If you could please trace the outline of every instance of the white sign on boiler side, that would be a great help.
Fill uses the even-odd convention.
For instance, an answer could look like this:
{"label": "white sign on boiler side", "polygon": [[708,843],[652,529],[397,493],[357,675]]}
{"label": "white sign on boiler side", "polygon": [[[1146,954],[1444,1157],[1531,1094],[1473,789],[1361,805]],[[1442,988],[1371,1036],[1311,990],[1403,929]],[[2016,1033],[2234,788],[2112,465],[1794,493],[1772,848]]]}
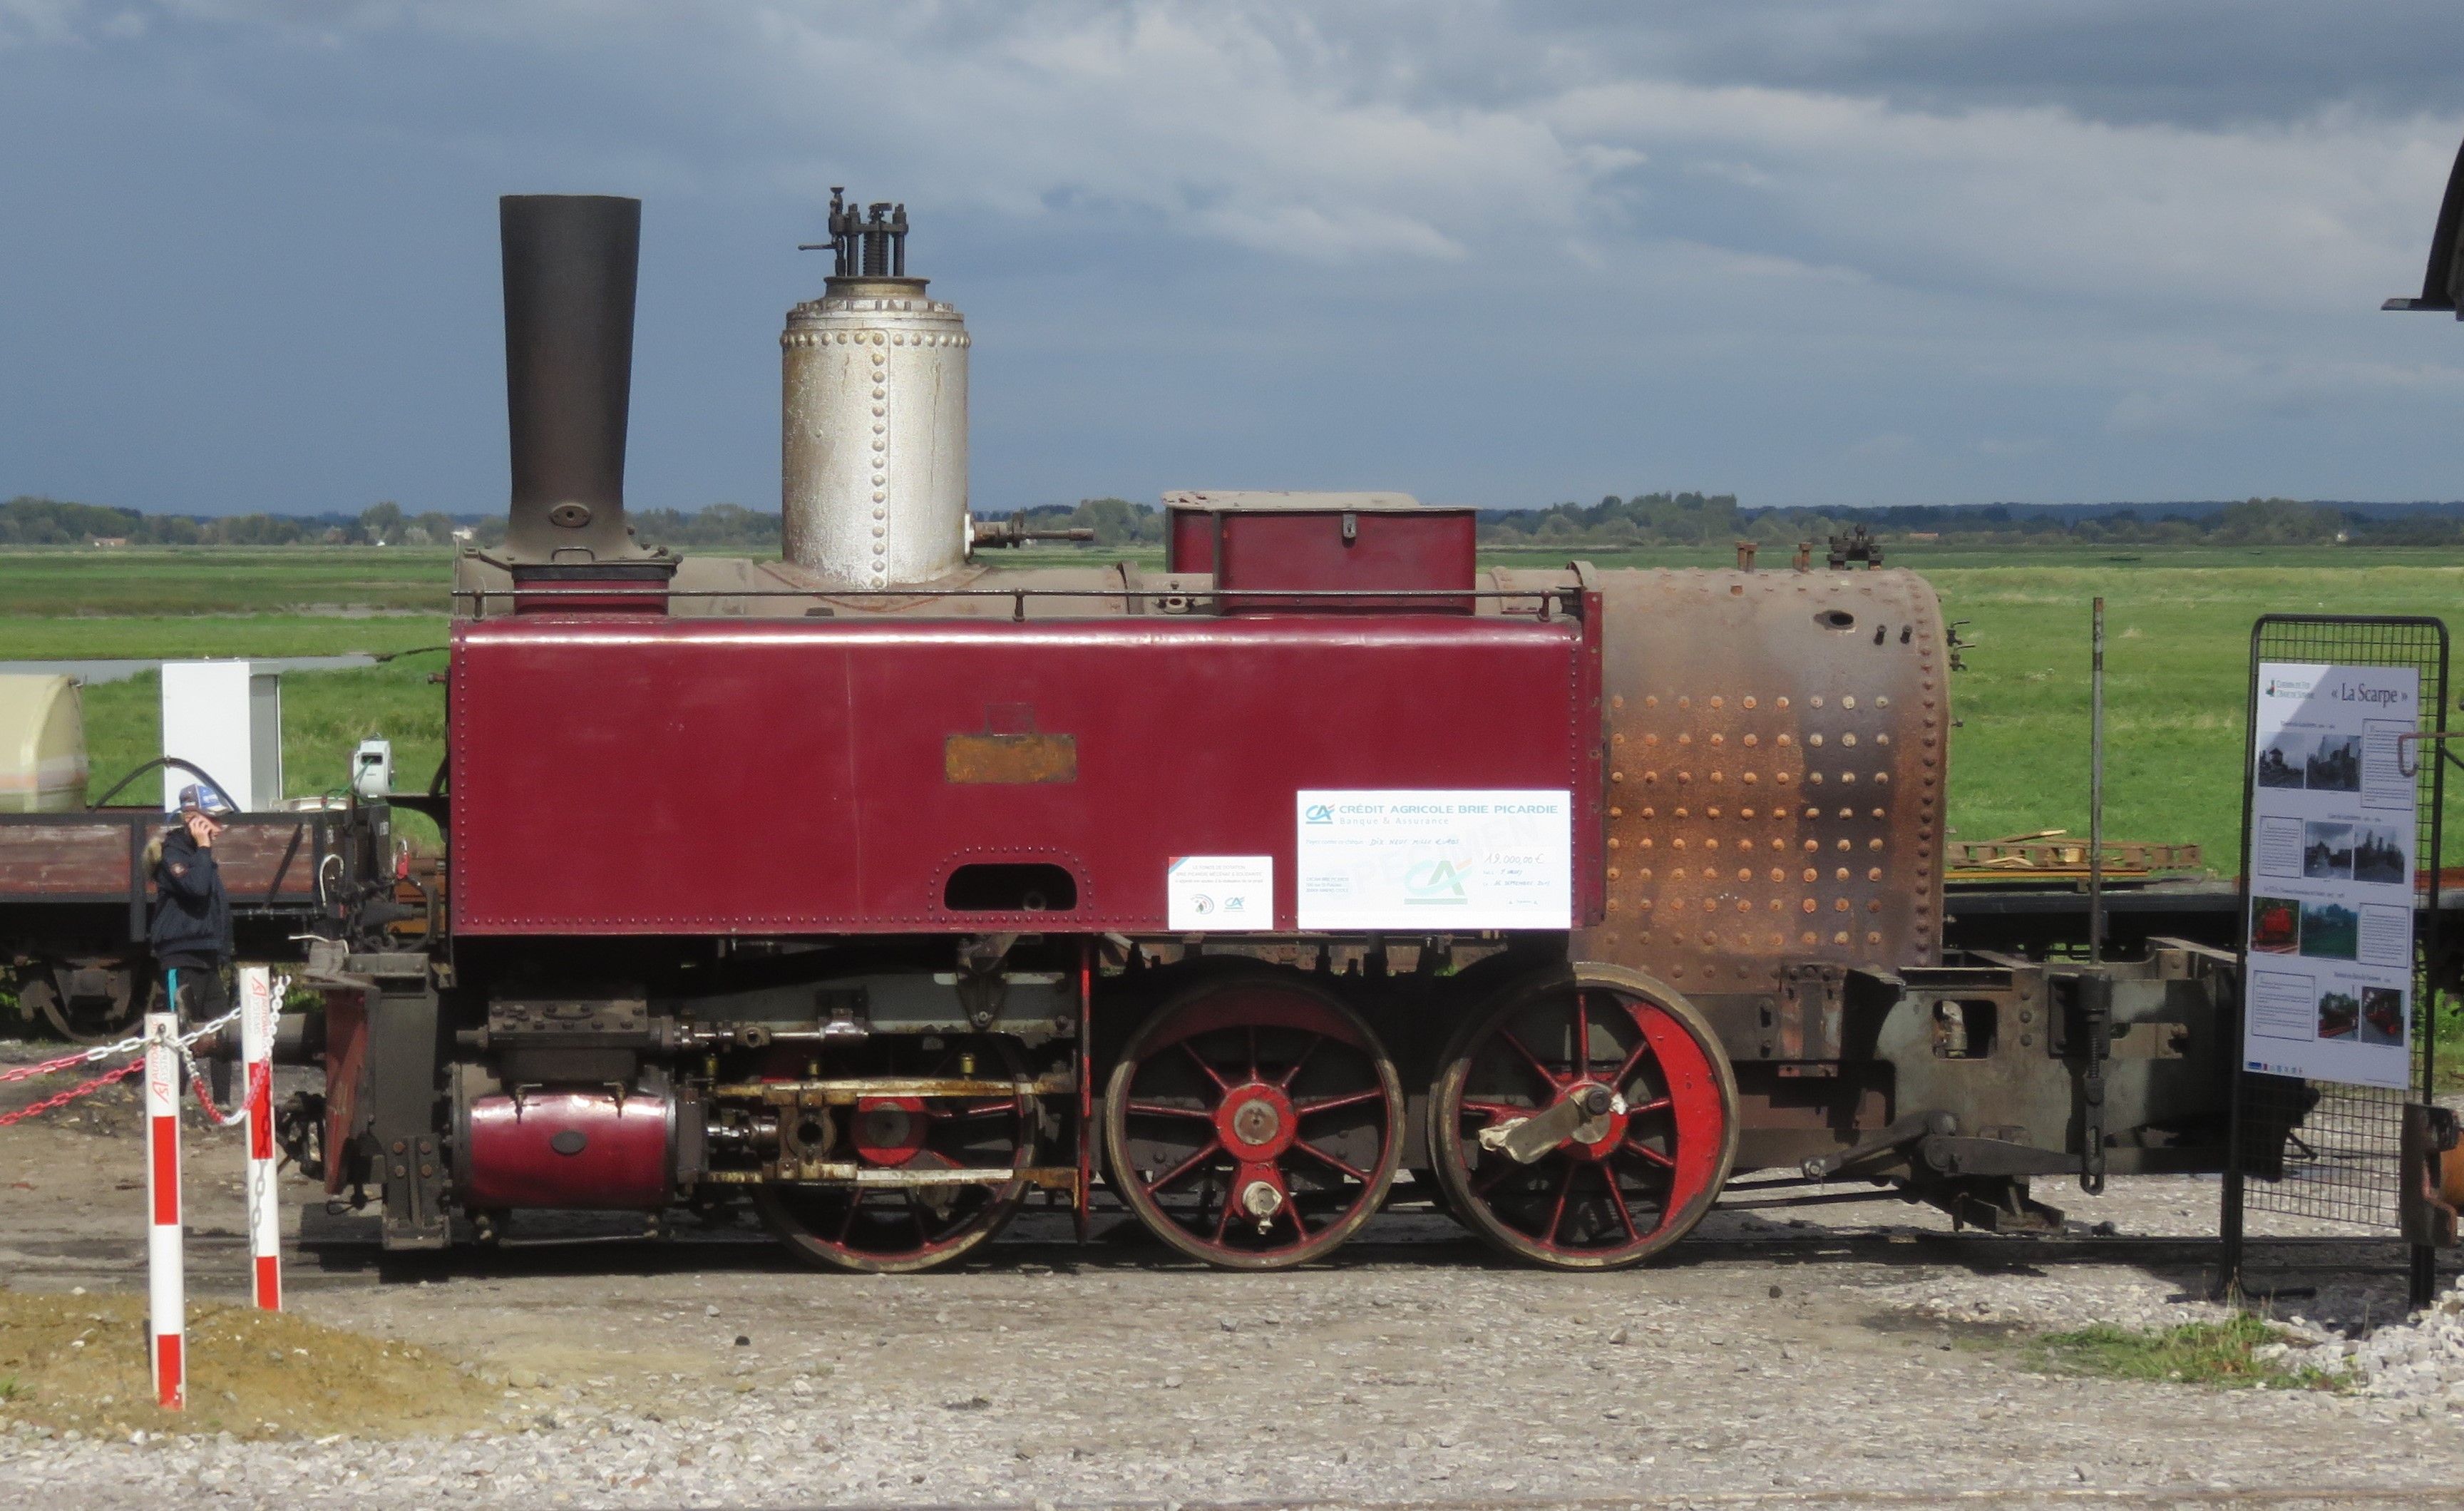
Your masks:
{"label": "white sign on boiler side", "polygon": [[1427,932],[1493,928],[1562,929],[1572,926],[1572,801],[1566,790],[1318,790],[1297,793],[1297,925],[1303,929],[1393,929]]}

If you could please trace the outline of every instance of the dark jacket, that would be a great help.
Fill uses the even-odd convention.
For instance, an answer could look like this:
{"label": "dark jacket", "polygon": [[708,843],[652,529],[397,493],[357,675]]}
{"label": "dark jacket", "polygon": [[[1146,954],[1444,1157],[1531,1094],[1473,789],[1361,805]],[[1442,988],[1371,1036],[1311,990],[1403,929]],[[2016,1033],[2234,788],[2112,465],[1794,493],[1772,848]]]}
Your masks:
{"label": "dark jacket", "polygon": [[212,853],[198,846],[184,823],[170,828],[162,840],[161,857],[153,873],[159,894],[149,931],[149,945],[158,962],[168,959],[224,960],[233,953],[231,919],[228,900]]}

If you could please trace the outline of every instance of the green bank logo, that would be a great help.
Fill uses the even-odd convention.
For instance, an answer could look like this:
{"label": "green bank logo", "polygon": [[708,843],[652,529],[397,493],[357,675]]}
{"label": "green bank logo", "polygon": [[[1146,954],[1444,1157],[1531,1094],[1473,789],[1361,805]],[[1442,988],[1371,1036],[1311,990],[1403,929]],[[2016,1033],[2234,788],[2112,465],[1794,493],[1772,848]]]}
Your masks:
{"label": "green bank logo", "polygon": [[1404,879],[1404,900],[1407,905],[1464,905],[1468,900],[1463,885],[1470,873],[1447,858],[1419,862],[1408,868]]}

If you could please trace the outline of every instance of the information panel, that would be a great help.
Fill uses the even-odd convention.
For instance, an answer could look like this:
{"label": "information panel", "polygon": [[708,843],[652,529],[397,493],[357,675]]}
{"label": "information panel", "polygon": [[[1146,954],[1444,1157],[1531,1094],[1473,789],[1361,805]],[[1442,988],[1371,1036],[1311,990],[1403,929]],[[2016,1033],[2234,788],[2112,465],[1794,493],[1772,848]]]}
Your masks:
{"label": "information panel", "polygon": [[1274,926],[1272,856],[1173,856],[1167,870],[1167,926],[1176,931],[1270,931]]}
{"label": "information panel", "polygon": [[1566,790],[1305,790],[1298,793],[1297,885],[1298,927],[1309,930],[1391,929],[1429,932],[1489,928],[1562,929],[1572,926],[1572,801]]}
{"label": "information panel", "polygon": [[2410,1010],[2417,783],[2401,769],[2397,736],[2418,728],[2419,672],[2412,668],[2264,662],[2259,666],[2252,783],[2244,1064],[2252,1072],[2396,1089],[2411,1085]]}

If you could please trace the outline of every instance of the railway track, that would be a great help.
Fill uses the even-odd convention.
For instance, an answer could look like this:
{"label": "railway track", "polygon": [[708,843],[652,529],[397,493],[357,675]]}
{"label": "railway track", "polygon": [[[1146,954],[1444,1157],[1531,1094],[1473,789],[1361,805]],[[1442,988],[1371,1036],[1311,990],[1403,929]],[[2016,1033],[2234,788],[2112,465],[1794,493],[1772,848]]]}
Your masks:
{"label": "railway track", "polygon": [[[613,1271],[793,1270],[773,1240],[756,1229],[690,1230],[651,1238],[630,1232],[590,1232],[577,1224],[561,1233],[511,1237],[491,1250],[457,1250],[449,1256],[380,1255],[371,1224],[326,1218],[291,1249],[286,1273],[300,1287],[363,1285],[395,1275],[433,1277]],[[1738,1237],[1697,1235],[1671,1251],[1661,1264],[1672,1268],[1762,1264],[1794,1268],[1828,1264],[1950,1267],[1981,1272],[2118,1265],[2151,1270],[2197,1269],[2215,1262],[2216,1240],[2201,1236],[2095,1235],[2023,1237],[1972,1233],[1832,1232]],[[1198,1267],[1153,1243],[1125,1220],[1084,1246],[1073,1240],[1066,1215],[1024,1217],[962,1269],[1088,1271]],[[1328,1268],[1495,1266],[1504,1262],[1445,1218],[1420,1213],[1387,1213],[1327,1262]],[[2405,1275],[2408,1251],[2397,1237],[2290,1236],[2250,1239],[2248,1267],[2257,1275],[2302,1275],[2327,1268],[2345,1276]],[[131,1283],[144,1273],[143,1238],[22,1238],[0,1251],[19,1276],[74,1283]],[[243,1235],[217,1227],[191,1232],[187,1257],[192,1278],[207,1284],[245,1282],[248,1258]]]}

